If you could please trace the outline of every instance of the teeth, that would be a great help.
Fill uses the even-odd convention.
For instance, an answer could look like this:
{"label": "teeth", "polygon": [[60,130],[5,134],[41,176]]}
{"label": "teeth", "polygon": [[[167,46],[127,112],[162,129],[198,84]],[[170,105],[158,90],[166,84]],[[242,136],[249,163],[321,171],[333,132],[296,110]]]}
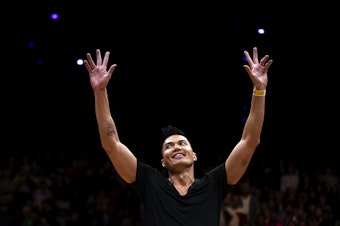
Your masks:
{"label": "teeth", "polygon": [[173,156],[175,157],[172,158],[182,157],[185,155],[181,153],[179,153]]}

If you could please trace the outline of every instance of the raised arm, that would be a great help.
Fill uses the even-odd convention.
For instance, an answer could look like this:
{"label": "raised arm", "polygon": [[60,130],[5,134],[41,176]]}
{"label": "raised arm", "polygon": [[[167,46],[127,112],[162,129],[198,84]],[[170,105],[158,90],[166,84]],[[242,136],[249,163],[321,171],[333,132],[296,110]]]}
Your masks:
{"label": "raised arm", "polygon": [[97,59],[96,64],[89,53],[87,54],[87,58],[84,62],[90,78],[90,82],[94,93],[95,107],[96,118],[102,146],[107,154],[115,169],[122,179],[128,183],[134,182],[136,178],[136,173],[137,159],[133,154],[124,144],[120,142],[116,126],[111,114],[107,90],[107,86],[117,65],[115,64],[110,66],[109,71],[107,68],[110,53],[106,52],[103,61],[102,59],[100,50],[96,49],[96,56]]}
{"label": "raised arm", "polygon": [[244,51],[248,65],[243,65],[252,82],[254,88],[251,102],[250,111],[244,127],[240,141],[236,145],[226,160],[226,165],[225,163],[228,184],[235,184],[239,181],[246,171],[248,166],[255,151],[260,142],[260,137],[262,130],[264,120],[265,108],[265,94],[268,80],[267,75],[268,70],[273,61],[269,60],[269,56],[265,55],[259,62],[258,57],[258,51],[255,46],[253,49],[253,55],[252,59],[247,51]]}

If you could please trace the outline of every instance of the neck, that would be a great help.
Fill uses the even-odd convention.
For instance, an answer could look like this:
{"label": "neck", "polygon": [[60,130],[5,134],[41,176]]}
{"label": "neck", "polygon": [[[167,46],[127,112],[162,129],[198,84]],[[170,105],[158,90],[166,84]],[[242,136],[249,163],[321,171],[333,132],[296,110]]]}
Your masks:
{"label": "neck", "polygon": [[176,186],[176,185],[181,186],[188,186],[192,185],[192,184],[195,180],[193,174],[187,173],[183,173],[181,174],[169,174],[169,180],[172,184]]}

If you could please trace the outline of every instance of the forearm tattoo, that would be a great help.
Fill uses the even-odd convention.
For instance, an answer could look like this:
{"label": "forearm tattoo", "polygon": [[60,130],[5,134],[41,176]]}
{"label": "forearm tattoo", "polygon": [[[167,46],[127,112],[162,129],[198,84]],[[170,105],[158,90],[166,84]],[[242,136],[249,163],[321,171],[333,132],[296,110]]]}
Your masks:
{"label": "forearm tattoo", "polygon": [[107,124],[107,132],[108,136],[112,136],[116,134],[116,128],[113,122],[111,121],[109,121],[105,124]]}

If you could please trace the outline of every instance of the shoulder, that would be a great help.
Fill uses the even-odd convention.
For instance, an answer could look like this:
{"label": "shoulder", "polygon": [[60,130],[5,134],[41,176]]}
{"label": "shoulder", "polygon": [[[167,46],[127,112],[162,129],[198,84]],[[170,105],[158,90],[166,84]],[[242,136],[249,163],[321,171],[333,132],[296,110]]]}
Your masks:
{"label": "shoulder", "polygon": [[151,177],[155,177],[156,176],[161,178],[164,179],[164,177],[158,169],[146,163],[139,160],[137,160],[137,179],[147,180]]}

